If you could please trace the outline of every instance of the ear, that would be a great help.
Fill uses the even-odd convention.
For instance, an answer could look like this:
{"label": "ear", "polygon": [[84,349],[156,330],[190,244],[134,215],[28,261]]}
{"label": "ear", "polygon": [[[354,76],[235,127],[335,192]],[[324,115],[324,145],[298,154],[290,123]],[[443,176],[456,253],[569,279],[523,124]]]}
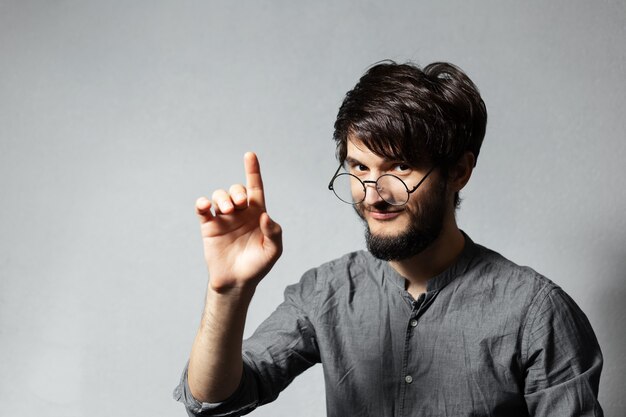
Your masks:
{"label": "ear", "polygon": [[450,169],[448,179],[450,188],[454,191],[457,192],[464,188],[471,176],[475,162],[475,158],[473,153],[466,151]]}

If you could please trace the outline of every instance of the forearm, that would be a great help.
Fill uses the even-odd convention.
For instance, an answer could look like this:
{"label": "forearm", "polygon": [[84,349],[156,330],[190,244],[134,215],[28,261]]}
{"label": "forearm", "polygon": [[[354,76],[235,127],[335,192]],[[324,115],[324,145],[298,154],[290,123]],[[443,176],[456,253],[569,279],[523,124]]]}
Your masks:
{"label": "forearm", "polygon": [[199,328],[193,344],[189,362],[188,377],[189,387],[194,398],[202,402],[219,402],[226,399],[235,392],[241,381],[243,366],[241,351],[243,334],[247,310],[254,292],[254,288],[224,292],[217,292],[209,286],[207,293],[205,307]]}

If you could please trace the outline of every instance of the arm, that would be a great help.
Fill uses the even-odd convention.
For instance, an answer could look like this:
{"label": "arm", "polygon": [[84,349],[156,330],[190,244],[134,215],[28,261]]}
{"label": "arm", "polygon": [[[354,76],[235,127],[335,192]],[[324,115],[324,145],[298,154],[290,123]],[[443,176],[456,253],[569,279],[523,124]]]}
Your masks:
{"label": "arm", "polygon": [[254,154],[248,152],[244,158],[247,186],[233,185],[229,191],[219,190],[213,193],[212,201],[201,197],[196,203],[196,211],[200,220],[205,259],[209,273],[209,279],[204,310],[199,328],[192,347],[188,371],[188,384],[193,397],[202,402],[219,402],[233,394],[239,385],[242,377],[243,367],[241,352],[243,332],[247,310],[257,285],[272,267],[282,252],[281,227],[271,220],[265,211],[263,187],[258,160]]}
{"label": "arm", "polygon": [[274,400],[285,387],[299,374],[320,361],[320,353],[317,344],[317,337],[314,324],[318,305],[323,287],[324,278],[318,276],[317,270],[313,269],[304,274],[299,283],[286,287],[284,300],[270,316],[259,326],[251,337],[243,342],[243,373],[239,387],[226,401],[214,403],[208,402],[199,402],[191,393],[188,385],[187,368],[183,373],[180,383],[174,391],[174,399],[181,402],[187,407],[189,415],[241,416],[248,413],[257,407]]}
{"label": "arm", "polygon": [[559,288],[552,288],[538,300],[531,313],[524,332],[525,392],[525,398],[530,416],[551,416],[576,417],[586,416],[603,417],[603,411],[597,399],[599,380],[603,362],[601,351],[594,333],[585,315],[570,297]]}

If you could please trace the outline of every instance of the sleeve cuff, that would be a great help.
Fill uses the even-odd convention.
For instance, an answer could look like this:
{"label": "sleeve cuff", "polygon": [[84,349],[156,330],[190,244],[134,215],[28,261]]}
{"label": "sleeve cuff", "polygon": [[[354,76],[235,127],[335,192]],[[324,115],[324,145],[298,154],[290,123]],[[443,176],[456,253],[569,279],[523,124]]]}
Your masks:
{"label": "sleeve cuff", "polygon": [[237,389],[230,397],[223,401],[214,403],[201,402],[194,398],[188,385],[188,362],[184,369],[179,383],[173,392],[173,397],[176,401],[180,402],[186,407],[187,411],[190,416],[213,416],[234,417],[244,415],[255,409],[258,405],[258,399],[245,390],[246,382],[250,377],[248,368],[244,365],[244,371],[240,385]]}

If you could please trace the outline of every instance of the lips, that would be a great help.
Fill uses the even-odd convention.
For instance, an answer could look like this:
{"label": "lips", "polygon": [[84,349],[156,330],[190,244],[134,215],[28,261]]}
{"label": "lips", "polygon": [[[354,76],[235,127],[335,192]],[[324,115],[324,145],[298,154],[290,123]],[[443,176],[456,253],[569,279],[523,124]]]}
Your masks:
{"label": "lips", "polygon": [[398,210],[400,211],[368,211],[370,217],[376,220],[383,221],[391,220],[396,218],[397,217],[401,214],[402,210]]}

